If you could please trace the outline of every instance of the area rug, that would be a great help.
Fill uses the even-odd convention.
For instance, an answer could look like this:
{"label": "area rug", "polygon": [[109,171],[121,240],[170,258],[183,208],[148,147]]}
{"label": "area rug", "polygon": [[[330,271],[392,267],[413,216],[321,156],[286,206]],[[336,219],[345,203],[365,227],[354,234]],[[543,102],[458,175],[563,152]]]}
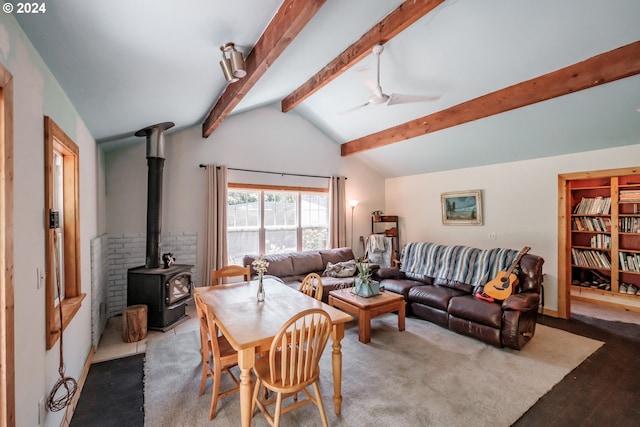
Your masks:
{"label": "area rug", "polygon": [[[400,425],[423,426],[509,426],[550,389],[604,343],[538,324],[534,338],[520,351],[493,347],[419,319],[406,318],[406,331],[398,332],[396,315],[388,314],[372,320],[372,338],[369,344],[359,343],[356,322],[348,323],[343,345],[342,415],[334,414],[330,341],[321,360],[321,390],[329,423],[333,426],[381,426]],[[204,396],[198,396],[200,379],[199,352],[199,339],[196,332],[157,337],[148,343],[145,368],[145,426],[212,426],[208,418],[211,395],[211,380],[207,385]],[[234,394],[220,399],[213,426],[239,426],[239,394]],[[322,425],[315,405],[307,405],[283,416],[282,426],[311,426]],[[253,418],[252,426],[269,425],[258,411]]]}

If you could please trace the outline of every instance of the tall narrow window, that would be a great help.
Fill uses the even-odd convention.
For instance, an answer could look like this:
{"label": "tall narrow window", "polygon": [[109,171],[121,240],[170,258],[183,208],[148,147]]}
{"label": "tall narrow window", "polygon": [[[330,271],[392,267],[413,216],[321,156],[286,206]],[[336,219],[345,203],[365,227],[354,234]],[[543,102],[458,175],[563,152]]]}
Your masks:
{"label": "tall narrow window", "polygon": [[[54,149],[53,156],[53,210],[58,216],[56,219],[58,224],[64,224],[64,194],[63,155],[58,151]],[[63,228],[59,226],[53,229],[54,237],[54,280],[58,280],[58,277],[64,277],[64,237]],[[63,286],[54,286],[55,304],[59,304],[64,299],[65,291]]]}
{"label": "tall narrow window", "polygon": [[329,237],[328,231],[329,227],[329,200],[327,194],[317,193],[301,193],[301,213],[302,245],[301,250],[320,250],[328,247]]}
{"label": "tall narrow window", "polygon": [[287,192],[265,192],[263,197],[264,205],[264,222],[265,236],[264,240],[265,244],[263,253],[267,254],[293,252],[297,250],[298,210],[297,193]]}
{"label": "tall narrow window", "polygon": [[[46,239],[46,311],[47,349],[51,349],[64,329],[79,309],[85,294],[81,293],[80,272],[79,191],[79,148],[49,117],[45,117],[45,204],[46,216],[45,221],[47,229]],[[62,317],[59,315],[62,308]]]}
{"label": "tall narrow window", "polygon": [[228,191],[227,219],[228,217],[227,231],[228,259],[229,264],[241,264],[243,255],[253,253],[258,253],[259,251],[261,216],[260,192],[254,191]]}

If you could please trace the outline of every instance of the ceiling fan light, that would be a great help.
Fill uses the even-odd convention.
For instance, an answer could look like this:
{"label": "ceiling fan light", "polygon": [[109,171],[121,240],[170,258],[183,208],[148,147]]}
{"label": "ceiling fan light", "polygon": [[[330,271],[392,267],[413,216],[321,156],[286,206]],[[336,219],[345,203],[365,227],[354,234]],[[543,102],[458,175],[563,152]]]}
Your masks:
{"label": "ceiling fan light", "polygon": [[231,53],[231,64],[234,76],[238,78],[242,78],[246,76],[247,72],[246,71],[245,63],[241,52],[237,52],[234,48]]}
{"label": "ceiling fan light", "polygon": [[220,65],[222,69],[225,78],[228,83],[232,83],[237,81],[240,79],[234,75],[232,67],[232,63],[230,59],[225,57],[222,57],[224,58],[220,61]]}

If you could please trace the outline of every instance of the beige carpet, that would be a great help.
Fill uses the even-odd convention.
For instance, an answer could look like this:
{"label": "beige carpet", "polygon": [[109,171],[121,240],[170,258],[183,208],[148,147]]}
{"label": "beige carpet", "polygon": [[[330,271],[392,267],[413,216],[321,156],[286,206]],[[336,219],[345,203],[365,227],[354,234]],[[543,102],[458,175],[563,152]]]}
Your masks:
{"label": "beige carpet", "polygon": [[[348,324],[343,346],[342,414],[338,417],[333,410],[330,341],[322,358],[321,389],[329,423],[334,426],[509,426],[568,373],[601,346],[600,342],[537,324],[536,335],[522,351],[495,348],[421,320],[408,318],[405,332],[397,331],[397,316],[390,314],[372,320],[372,341],[366,345],[358,342],[356,322]],[[203,396],[198,396],[200,373],[198,336],[194,333],[165,335],[148,342],[145,367],[145,426],[239,426],[239,394],[220,399],[216,417],[212,423],[208,421],[211,387],[210,381]],[[315,426],[322,425],[315,405],[307,405],[284,416],[282,426]],[[261,413],[255,413],[252,426],[268,426]]]}

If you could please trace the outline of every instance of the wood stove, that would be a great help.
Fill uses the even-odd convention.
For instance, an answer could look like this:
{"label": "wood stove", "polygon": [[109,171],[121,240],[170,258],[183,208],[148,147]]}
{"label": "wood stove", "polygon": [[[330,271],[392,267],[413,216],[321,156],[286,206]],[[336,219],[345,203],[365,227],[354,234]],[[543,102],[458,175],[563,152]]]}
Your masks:
{"label": "wood stove", "polygon": [[127,290],[127,305],[146,304],[148,308],[148,329],[167,331],[188,317],[185,312],[185,305],[192,297],[192,265],[173,264],[167,268],[148,269],[144,266],[128,269]]}
{"label": "wood stove", "polygon": [[135,133],[136,136],[145,136],[147,141],[148,184],[147,189],[147,223],[146,246],[146,265],[129,269],[127,277],[127,305],[144,304],[148,306],[148,329],[167,331],[188,317],[185,312],[185,304],[192,299],[192,285],[191,274],[192,265],[172,264],[171,254],[165,254],[165,264],[161,267],[160,258],[160,250],[162,199],[162,179],[164,163],[164,131],[174,126],[171,121],[150,126]]}

